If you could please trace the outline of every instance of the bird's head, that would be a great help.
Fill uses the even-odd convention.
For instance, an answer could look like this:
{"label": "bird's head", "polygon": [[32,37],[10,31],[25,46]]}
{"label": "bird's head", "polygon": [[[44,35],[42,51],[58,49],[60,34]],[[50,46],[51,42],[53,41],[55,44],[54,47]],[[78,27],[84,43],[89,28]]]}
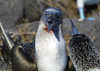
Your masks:
{"label": "bird's head", "polygon": [[52,7],[51,7],[49,8],[48,8],[43,12],[42,19],[45,25],[47,32],[54,31],[59,29],[59,24],[62,24],[62,14],[60,9]]}

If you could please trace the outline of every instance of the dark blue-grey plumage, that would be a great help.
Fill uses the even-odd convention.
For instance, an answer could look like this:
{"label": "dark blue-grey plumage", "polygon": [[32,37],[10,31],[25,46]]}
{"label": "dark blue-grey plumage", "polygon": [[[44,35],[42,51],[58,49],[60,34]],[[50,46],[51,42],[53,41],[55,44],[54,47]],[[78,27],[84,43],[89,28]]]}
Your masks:
{"label": "dark blue-grey plumage", "polygon": [[24,44],[20,43],[15,46],[13,48],[11,52],[11,57],[12,67],[13,71],[37,71],[35,61],[35,50],[34,45],[35,47],[34,43],[22,43]]}
{"label": "dark blue-grey plumage", "polygon": [[72,30],[72,35],[79,34],[79,33],[71,19],[70,19]]}
{"label": "dark blue-grey plumage", "polygon": [[70,57],[75,67],[76,71],[100,71],[100,58],[99,53],[93,42],[90,38],[90,37],[84,34],[74,34],[71,39],[69,43],[69,47],[68,48]]}
{"label": "dark blue-grey plumage", "polygon": [[[30,43],[22,43],[21,41],[21,37],[20,37],[14,42],[12,38],[11,40],[11,37],[6,34],[2,25],[1,23],[0,28],[2,27],[1,31],[3,35],[3,36],[2,40],[4,44],[3,47],[4,45],[3,49],[2,47],[3,53],[4,54],[6,54],[6,58],[5,55],[4,56],[4,60],[5,58],[9,60],[9,61],[6,62],[11,62],[12,68],[13,71],[37,71],[37,67],[35,63],[35,46],[34,42]],[[13,47],[12,45],[13,43]]]}

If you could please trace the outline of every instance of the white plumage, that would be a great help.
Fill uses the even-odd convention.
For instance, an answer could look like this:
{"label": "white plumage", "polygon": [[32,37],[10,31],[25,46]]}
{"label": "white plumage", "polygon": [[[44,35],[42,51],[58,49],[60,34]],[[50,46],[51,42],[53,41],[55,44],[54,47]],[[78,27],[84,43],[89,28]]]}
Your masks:
{"label": "white plumage", "polygon": [[39,71],[64,71],[61,69],[64,69],[66,65],[67,60],[66,49],[65,43],[61,30],[61,28],[59,33],[60,37],[60,42],[56,39],[53,33],[51,34],[46,32],[42,30],[40,29],[42,29],[44,25],[42,21],[39,26],[39,29],[37,33],[36,40],[36,51],[37,55],[36,53],[37,57],[38,60],[36,61],[39,63],[37,63]]}

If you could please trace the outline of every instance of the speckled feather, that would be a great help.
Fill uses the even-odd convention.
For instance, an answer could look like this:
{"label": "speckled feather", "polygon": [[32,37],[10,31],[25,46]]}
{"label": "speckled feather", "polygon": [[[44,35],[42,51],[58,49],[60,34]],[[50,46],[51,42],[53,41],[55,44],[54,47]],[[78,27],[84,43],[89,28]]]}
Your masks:
{"label": "speckled feather", "polygon": [[[100,57],[96,48],[93,42],[87,35],[83,34],[76,34],[78,35],[74,35],[70,41],[69,44],[69,48],[68,46],[70,56],[73,63],[77,71],[89,71],[97,67],[98,68],[100,68]],[[100,69],[98,70],[100,71]]]}
{"label": "speckled feather", "polygon": [[[69,55],[73,63],[76,70],[77,71],[100,71],[100,56],[98,51],[90,37],[84,34],[79,34],[79,33],[71,19],[70,19],[72,30],[72,35],[73,33],[71,40],[70,38],[68,50],[69,50]],[[78,33],[75,33],[76,32]]]}

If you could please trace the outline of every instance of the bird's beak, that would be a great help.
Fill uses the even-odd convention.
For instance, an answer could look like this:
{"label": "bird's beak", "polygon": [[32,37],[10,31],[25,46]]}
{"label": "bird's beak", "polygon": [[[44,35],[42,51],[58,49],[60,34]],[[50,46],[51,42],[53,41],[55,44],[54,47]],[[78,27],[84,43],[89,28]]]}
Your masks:
{"label": "bird's beak", "polygon": [[48,31],[49,33],[52,28],[52,25],[48,23],[47,25],[48,29]]}
{"label": "bird's beak", "polygon": [[48,32],[50,32],[51,31],[54,24],[54,22],[50,19],[49,18],[47,24]]}

